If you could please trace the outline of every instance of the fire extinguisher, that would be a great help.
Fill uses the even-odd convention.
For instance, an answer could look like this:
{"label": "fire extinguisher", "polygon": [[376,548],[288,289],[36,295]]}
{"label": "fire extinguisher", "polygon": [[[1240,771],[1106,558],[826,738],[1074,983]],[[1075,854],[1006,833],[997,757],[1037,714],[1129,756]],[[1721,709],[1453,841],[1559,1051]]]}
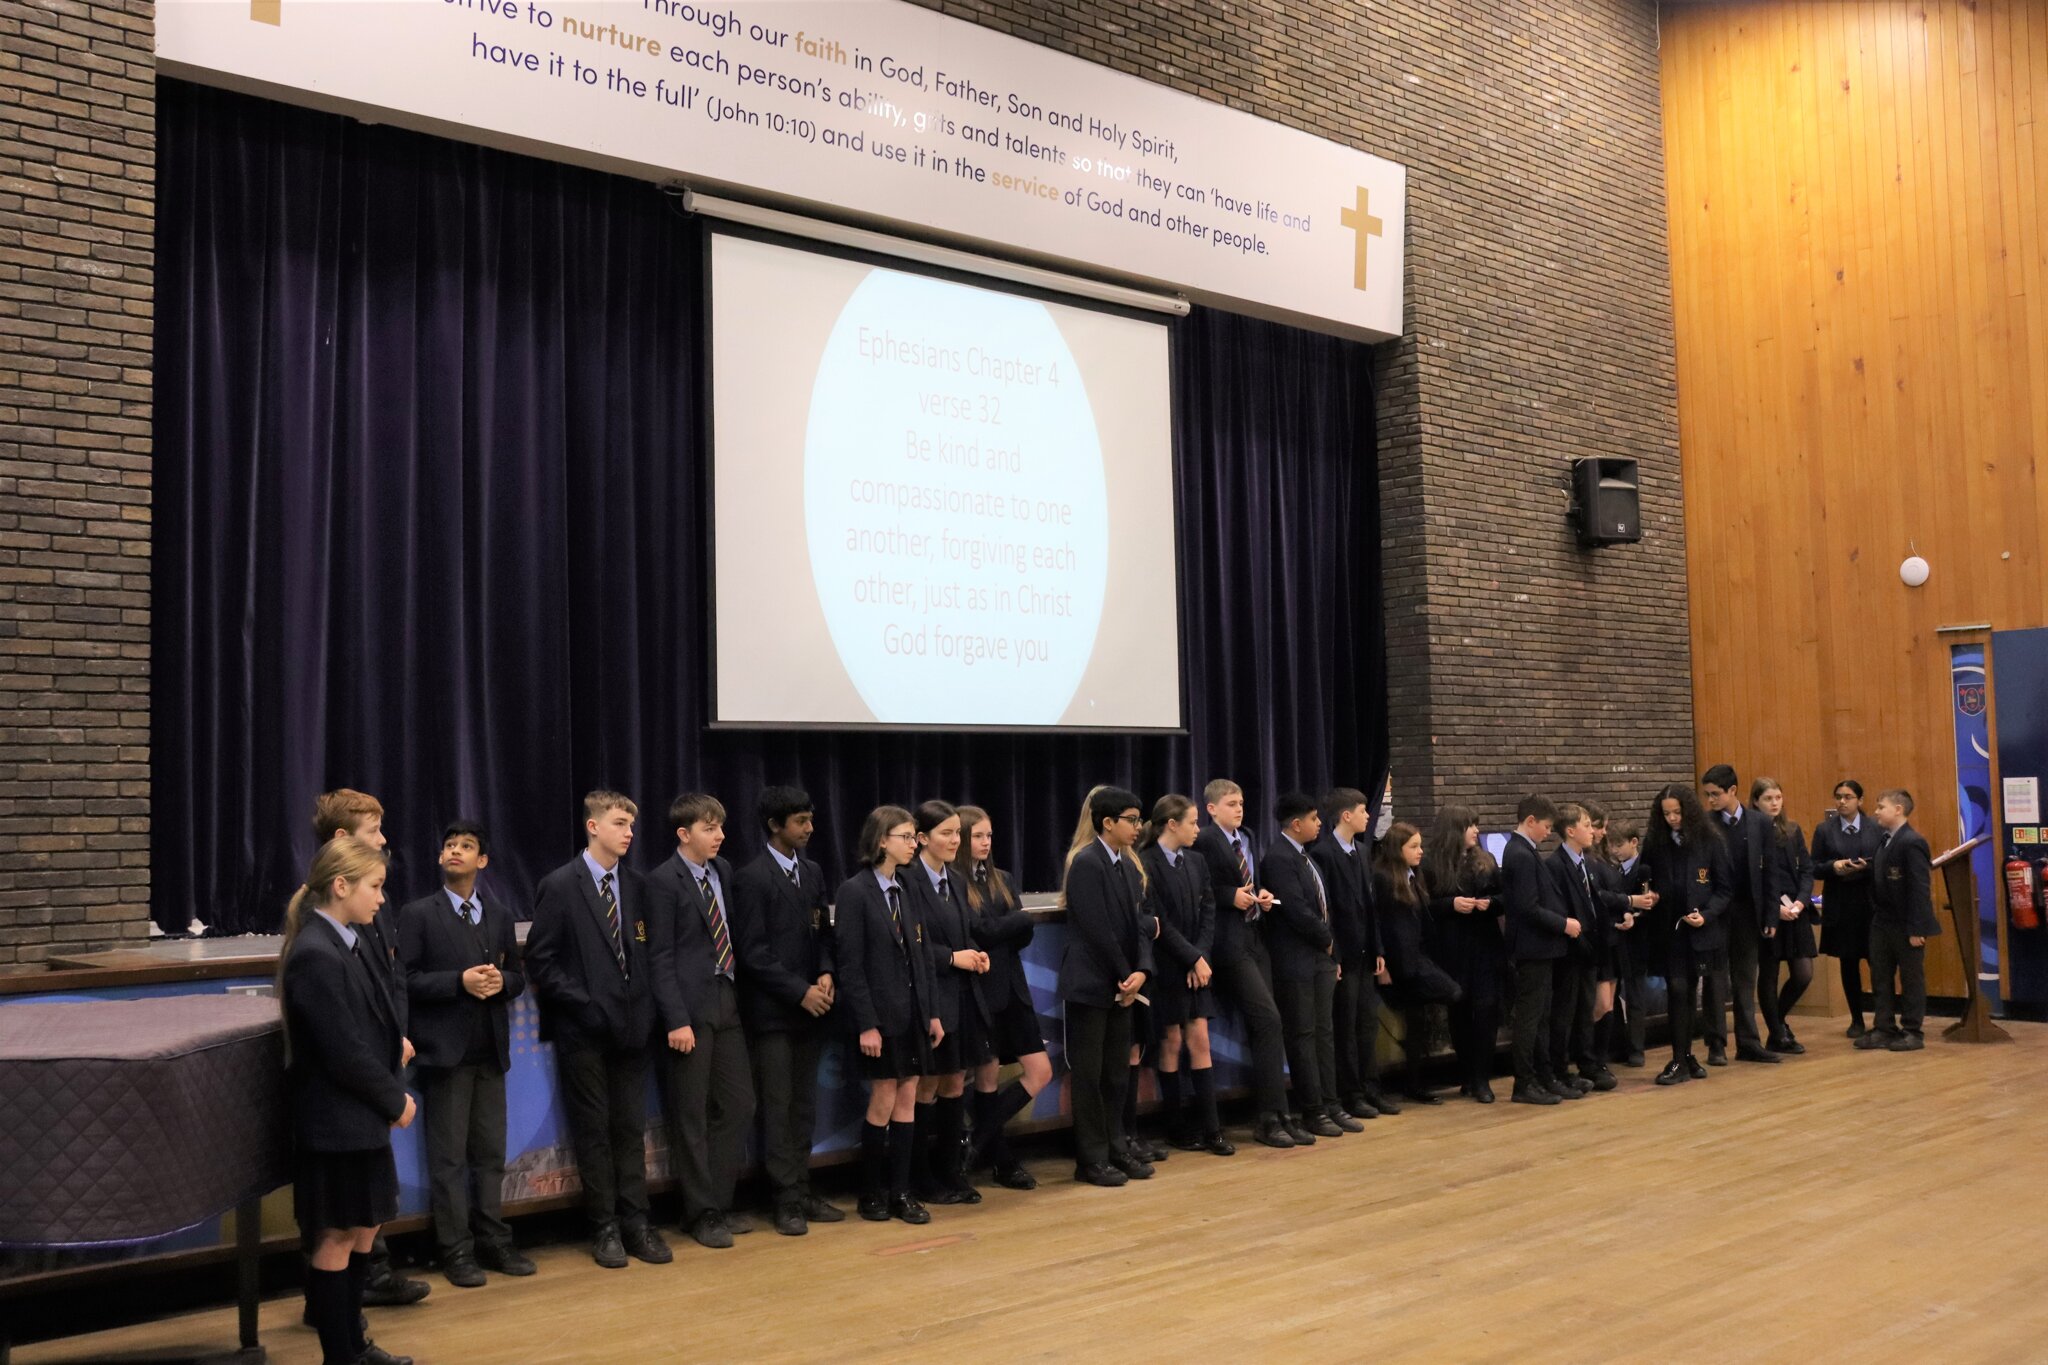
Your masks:
{"label": "fire extinguisher", "polygon": [[2011,923],[2016,929],[2034,929],[2040,927],[2042,922],[2037,900],[2035,871],[2025,858],[2016,854],[2005,864],[2005,876],[2009,900]]}

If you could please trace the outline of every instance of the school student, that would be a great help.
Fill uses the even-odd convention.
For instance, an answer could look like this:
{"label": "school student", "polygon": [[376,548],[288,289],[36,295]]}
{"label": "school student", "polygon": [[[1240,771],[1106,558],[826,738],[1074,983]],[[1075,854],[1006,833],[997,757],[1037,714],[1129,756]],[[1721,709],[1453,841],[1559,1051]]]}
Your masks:
{"label": "school student", "polygon": [[1151,938],[1141,928],[1144,892],[1133,846],[1142,820],[1136,795],[1113,785],[1091,793],[1087,809],[1095,840],[1077,853],[1067,867],[1063,895],[1068,915],[1068,939],[1058,979],[1065,1010],[1078,1181],[1111,1188],[1151,1176],[1154,1168],[1131,1149],[1124,1127],[1124,1094],[1129,1082],[1132,1008],[1154,974]]}
{"label": "school student", "polygon": [[1380,1090],[1377,1050],[1381,983],[1390,980],[1372,888],[1369,849],[1361,846],[1373,822],[1363,791],[1341,786],[1323,796],[1323,832],[1309,850],[1328,890],[1339,971],[1334,1001],[1337,1107],[1348,1117],[1360,1121],[1400,1112],[1400,1106]]}
{"label": "school student", "polygon": [[[1631,1068],[1644,1066],[1647,1014],[1645,1004],[1649,963],[1662,959],[1652,956],[1658,939],[1653,928],[1654,917],[1647,910],[1634,916],[1632,924],[1615,937],[1613,998],[1611,1004],[1621,1021],[1606,1057],[1618,1059]],[[1609,827],[1604,837],[1605,865],[1613,888],[1625,894],[1646,894],[1641,831],[1633,822],[1624,820]]]}
{"label": "school student", "polygon": [[[1034,937],[1035,926],[1008,874],[994,864],[993,822],[986,810],[965,804],[957,808],[964,834],[953,868],[965,892],[970,931],[975,944],[990,960],[982,989],[990,1010],[990,1056],[975,1069],[972,1121],[974,1168],[989,1166],[998,1185],[1017,1190],[1036,1189],[1037,1181],[1015,1156],[1004,1135],[1005,1126],[1050,1084],[1053,1074],[1021,956]],[[1000,1068],[1015,1064],[1022,1074],[999,1088]]]}
{"label": "school student", "polygon": [[1271,967],[1259,921],[1273,902],[1271,893],[1260,890],[1256,876],[1261,862],[1243,825],[1244,794],[1237,782],[1219,778],[1205,784],[1203,800],[1211,822],[1200,831],[1195,847],[1209,871],[1216,916],[1212,989],[1238,1009],[1249,1053],[1250,1081],[1257,1110],[1253,1131],[1254,1139],[1267,1147],[1290,1148],[1314,1136],[1287,1121],[1285,1057],[1282,1021],[1274,995]]}
{"label": "school student", "polygon": [[[312,824],[316,845],[352,836],[388,854],[387,839],[381,825],[386,811],[379,800],[369,793],[344,787],[317,796]],[[409,1031],[409,998],[399,957],[399,936],[394,909],[382,908],[364,928],[365,957],[396,1004],[405,1063],[411,1065],[415,1051]],[[431,1287],[424,1281],[409,1279],[396,1271],[382,1230],[375,1236],[364,1303],[371,1307],[408,1306],[427,1298]]]}
{"label": "school student", "polygon": [[466,1288],[484,1285],[487,1269],[515,1276],[534,1274],[534,1264],[516,1250],[502,1211],[507,1117],[505,1076],[510,1063],[510,1003],[523,993],[525,982],[512,913],[478,886],[478,875],[489,863],[487,832],[478,822],[457,819],[445,827],[439,856],[442,889],[405,905],[398,914],[398,932],[418,1051],[415,1075],[423,1105],[433,1230],[441,1269],[452,1285]]}
{"label": "school student", "polygon": [[1593,948],[1592,992],[1590,1002],[1590,1046],[1580,1055],[1582,1078],[1590,1080],[1596,1090],[1612,1090],[1618,1083],[1608,1064],[1613,1056],[1622,943],[1636,932],[1639,913],[1646,913],[1656,903],[1653,895],[1640,895],[1629,887],[1608,853],[1608,823],[1605,809],[1590,799],[1582,803],[1593,826],[1593,839],[1584,855],[1596,904],[1599,930]]}
{"label": "school student", "polygon": [[[1767,942],[1765,956],[1770,960],[1759,989],[1777,989],[1777,1032],[1765,1044],[1774,1053],[1802,1054],[1805,1050],[1792,1033],[1789,1013],[1812,981],[1816,951],[1812,906],[1813,868],[1802,829],[1784,815],[1785,795],[1776,778],[1760,777],[1753,781],[1750,800],[1767,843],[1764,882],[1765,914],[1775,918],[1775,934]],[[1780,962],[1787,971],[1781,987],[1776,980]]]}
{"label": "school student", "polygon": [[1835,810],[1816,827],[1811,852],[1815,873],[1823,888],[1819,911],[1824,932],[1819,947],[1837,960],[1841,983],[1851,1016],[1846,1035],[1853,1040],[1864,1036],[1867,999],[1863,986],[1863,964],[1868,961],[1872,910],[1872,868],[1884,834],[1862,808],[1864,786],[1854,779],[1843,779],[1833,790]]}
{"label": "school student", "polygon": [[[1783,1057],[1763,1046],[1763,1038],[1778,1035],[1775,960],[1769,962],[1766,989],[1766,939],[1776,937],[1774,910],[1766,919],[1763,872],[1769,846],[1763,820],[1750,814],[1737,787],[1737,774],[1729,764],[1716,764],[1701,775],[1701,794],[1708,808],[1717,812],[1728,854],[1731,896],[1725,915],[1728,959],[1733,1001],[1737,1060],[1758,1063],[1779,1063]],[[1760,1036],[1756,1024],[1760,1006],[1764,1017],[1765,1033]],[[1711,1028],[1719,1033],[1718,1019]]]}
{"label": "school student", "polygon": [[1510,972],[1502,925],[1505,900],[1501,893],[1501,869],[1481,843],[1477,812],[1465,806],[1448,806],[1439,811],[1428,839],[1424,870],[1429,885],[1435,959],[1459,986],[1460,996],[1449,1008],[1453,1046],[1463,1079],[1461,1091],[1483,1105],[1496,1102],[1491,1082],[1504,1004],[1504,982]]}
{"label": "school student", "polygon": [[664,1048],[661,1082],[672,1164],[681,1196],[683,1232],[708,1249],[730,1249],[734,1235],[753,1231],[752,1219],[732,1207],[755,1102],[738,990],[739,952],[729,907],[734,904],[735,876],[722,856],[725,808],[714,796],[692,792],[677,796],[669,808],[669,825],[675,832],[676,852],[647,876],[650,979]]}
{"label": "school student", "polygon": [[868,1099],[861,1143],[862,1182],[857,1211],[865,1221],[886,1221],[892,1217],[917,1226],[929,1223],[930,1214],[914,1195],[915,1117],[919,1078],[932,1070],[932,1050],[943,1040],[944,1028],[935,1007],[930,962],[923,945],[921,925],[907,903],[900,876],[917,855],[915,825],[907,809],[885,804],[866,816],[855,847],[862,868],[839,887],[833,902],[839,1009],[857,1044],[859,1072],[868,1084]]}
{"label": "school student", "polygon": [[[1571,1098],[1567,1091],[1613,1090],[1618,1083],[1593,1054],[1592,1028],[1597,966],[1595,949],[1603,932],[1601,893],[1594,885],[1589,853],[1596,836],[1592,818],[1581,804],[1560,803],[1556,824],[1561,843],[1546,860],[1555,909],[1581,926],[1581,932],[1572,936],[1565,953],[1553,963],[1550,1052],[1556,1089],[1562,1098]],[[1579,1075],[1570,1077],[1566,1065],[1576,1061]]]}
{"label": "school student", "polygon": [[845,1213],[811,1190],[809,1168],[816,1118],[818,1067],[836,999],[834,940],[829,922],[827,888],[819,865],[804,855],[814,831],[813,801],[799,788],[778,785],[764,788],[757,801],[757,817],[767,837],[762,853],[735,873],[733,903],[726,909],[740,953],[738,992],[761,1129],[761,1162],[770,1185],[775,1229],[782,1235],[805,1235],[811,1222],[838,1223]]}
{"label": "school student", "polygon": [[944,1205],[981,1203],[983,1199],[966,1172],[964,1163],[965,1075],[993,1057],[989,1044],[991,1012],[981,986],[991,966],[988,954],[976,946],[968,926],[964,890],[950,871],[962,841],[958,810],[945,801],[928,800],[912,811],[918,854],[903,874],[908,901],[922,927],[924,946],[930,960],[936,1006],[946,1034],[934,1048],[933,1067],[920,1081],[916,1116],[918,1153],[916,1173],[924,1202]]}
{"label": "school student", "polygon": [[1320,835],[1321,819],[1315,803],[1304,794],[1289,792],[1277,800],[1274,815],[1283,835],[1266,854],[1263,882],[1272,899],[1263,921],[1272,965],[1274,989],[1285,1028],[1288,1062],[1294,1097],[1290,1118],[1313,1137],[1338,1137],[1362,1130],[1362,1124],[1343,1112],[1336,1097],[1335,994],[1339,972],[1327,885],[1305,850]]}
{"label": "school student", "polygon": [[1896,788],[1879,795],[1873,812],[1885,839],[1873,861],[1874,903],[1870,935],[1873,992],[1872,1021],[1868,1032],[1853,1045],[1860,1050],[1914,1051],[1922,1049],[1926,996],[1924,956],[1926,940],[1941,933],[1931,898],[1931,853],[1923,837],[1908,822],[1915,805],[1909,792]]}
{"label": "school student", "polygon": [[655,1014],[649,943],[650,892],[642,876],[622,863],[633,841],[638,805],[621,793],[599,789],[583,797],[585,850],[538,882],[525,951],[527,975],[541,1005],[540,1040],[553,1042],[562,1102],[583,1187],[582,1205],[592,1230],[591,1249],[596,1264],[608,1269],[624,1268],[629,1254],[648,1263],[667,1264],[674,1256],[650,1221],[644,1168],[645,1094]]}
{"label": "school student", "polygon": [[371,958],[365,929],[382,904],[386,863],[381,851],[353,837],[326,841],[317,848],[307,879],[288,906],[277,988],[285,1021],[288,1081],[296,1155],[294,1213],[310,1248],[305,1314],[318,1333],[325,1365],[411,1365],[410,1359],[385,1352],[367,1337],[361,1313],[375,1231],[397,1213],[398,1185],[389,1130],[412,1124],[418,1108],[402,1084],[401,1031],[396,1007]]}
{"label": "school student", "polygon": [[[1155,945],[1155,974],[1151,979],[1151,1018],[1159,1036],[1155,1060],[1169,1143],[1176,1148],[1228,1157],[1237,1150],[1221,1134],[1207,1024],[1214,1013],[1210,963],[1216,915],[1207,870],[1190,851],[1200,829],[1195,803],[1185,795],[1171,794],[1159,798],[1139,839],[1139,854],[1144,868],[1148,911],[1161,925]],[[1184,1072],[1180,1064],[1184,1048],[1191,1064]]]}
{"label": "school student", "polygon": [[1403,1012],[1405,1023],[1403,1097],[1422,1105],[1439,1105],[1443,1101],[1429,1090],[1424,1075],[1432,1044],[1431,1007],[1455,1005],[1462,993],[1457,983],[1432,960],[1425,945],[1425,912],[1431,896],[1423,869],[1424,837],[1415,826],[1396,820],[1378,842],[1373,863],[1373,901],[1378,910],[1389,977],[1388,996]]}
{"label": "school student", "polygon": [[1656,1085],[1667,1086],[1708,1077],[1692,1050],[1695,1022],[1695,993],[1702,994],[1708,1027],[1710,1060],[1725,1066],[1724,1044],[1716,1034],[1727,989],[1725,912],[1730,896],[1726,848],[1719,831],[1689,786],[1667,785],[1653,797],[1641,864],[1644,886],[1657,895],[1655,918],[1669,926],[1663,938],[1672,1059],[1656,1078]]}
{"label": "school student", "polygon": [[1558,1078],[1564,1060],[1551,1056],[1553,984],[1570,943],[1583,932],[1583,922],[1559,909],[1538,845],[1549,837],[1559,811],[1545,796],[1531,794],[1517,804],[1517,825],[1507,842],[1500,865],[1508,954],[1514,968],[1515,988],[1511,1024],[1514,1083],[1512,1102],[1552,1106],[1581,1093]]}

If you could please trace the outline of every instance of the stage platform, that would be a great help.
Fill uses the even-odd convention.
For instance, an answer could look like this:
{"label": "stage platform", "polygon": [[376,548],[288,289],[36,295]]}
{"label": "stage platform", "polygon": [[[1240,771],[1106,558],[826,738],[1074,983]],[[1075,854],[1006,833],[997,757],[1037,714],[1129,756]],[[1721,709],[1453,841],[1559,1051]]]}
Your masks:
{"label": "stage platform", "polygon": [[[2014,1025],[2015,1046],[1930,1045],[1921,1054],[1853,1053],[1836,1019],[1801,1028],[1811,1053],[1776,1067],[1736,1065],[1676,1089],[1655,1089],[1652,1069],[1625,1072],[1620,1091],[1553,1109],[1457,1102],[1371,1123],[1364,1134],[1284,1153],[1248,1146],[1234,1159],[1176,1153],[1152,1181],[1113,1191],[1071,1185],[1063,1160],[1036,1161],[1042,1187],[1026,1195],[992,1188],[980,1208],[936,1210],[928,1228],[851,1221],[788,1240],[765,1228],[722,1253],[678,1241],[675,1265],[603,1272],[574,1246],[540,1248],[538,1277],[463,1292],[432,1275],[433,1297],[415,1308],[371,1312],[373,1335],[427,1365],[560,1365],[589,1361],[1356,1360],[1439,1362],[1885,1362],[2041,1360],[2048,1304],[2034,1289],[2041,1232],[2048,1224],[2048,1026]],[[19,1365],[79,1365],[118,1352],[232,1338],[231,1308],[132,1329],[17,1349]],[[264,1336],[274,1362],[309,1365],[319,1354],[294,1297],[265,1305]]]}

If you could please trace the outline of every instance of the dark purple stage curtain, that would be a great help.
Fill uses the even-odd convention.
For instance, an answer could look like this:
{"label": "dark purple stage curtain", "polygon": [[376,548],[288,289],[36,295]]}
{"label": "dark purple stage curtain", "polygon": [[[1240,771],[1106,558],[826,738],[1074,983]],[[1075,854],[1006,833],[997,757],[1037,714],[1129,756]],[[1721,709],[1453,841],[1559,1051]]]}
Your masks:
{"label": "dark purple stage curtain", "polygon": [[1341,782],[1377,792],[1387,761],[1371,353],[1360,345],[1219,313],[1197,312],[1174,335],[1181,566],[1112,590],[1179,597],[1189,706],[1186,736],[1108,737],[707,731],[710,596],[706,580],[703,264],[700,233],[655,186],[167,80],[159,83],[152,837],[154,914],[172,931],[196,916],[219,934],[274,928],[311,855],[311,798],[334,785],[368,789],[386,804],[394,899],[432,890],[440,825],[457,814],[483,819],[493,833],[488,883],[521,909],[536,878],[580,849],[580,793],[613,785],[640,801],[643,866],[673,851],[665,807],[677,790],[709,789],[729,805],[730,856],[759,849],[751,805],[764,783],[801,782],[820,808],[815,856],[841,876],[860,820],[875,803],[942,797],[986,805],[997,819],[998,859],[1033,889],[1053,886],[1086,788],[1116,779],[1147,799],[1233,775],[1262,817],[1280,790]]}

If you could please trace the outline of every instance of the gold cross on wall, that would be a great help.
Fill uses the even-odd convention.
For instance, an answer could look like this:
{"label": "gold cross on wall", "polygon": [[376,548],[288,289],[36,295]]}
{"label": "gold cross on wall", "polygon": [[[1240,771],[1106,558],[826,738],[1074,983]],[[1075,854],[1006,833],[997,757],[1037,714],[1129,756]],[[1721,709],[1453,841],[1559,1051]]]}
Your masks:
{"label": "gold cross on wall", "polygon": [[1355,207],[1343,208],[1340,215],[1343,225],[1355,230],[1354,287],[1361,291],[1367,288],[1367,275],[1369,239],[1383,235],[1383,221],[1369,212],[1367,188],[1358,187]]}

